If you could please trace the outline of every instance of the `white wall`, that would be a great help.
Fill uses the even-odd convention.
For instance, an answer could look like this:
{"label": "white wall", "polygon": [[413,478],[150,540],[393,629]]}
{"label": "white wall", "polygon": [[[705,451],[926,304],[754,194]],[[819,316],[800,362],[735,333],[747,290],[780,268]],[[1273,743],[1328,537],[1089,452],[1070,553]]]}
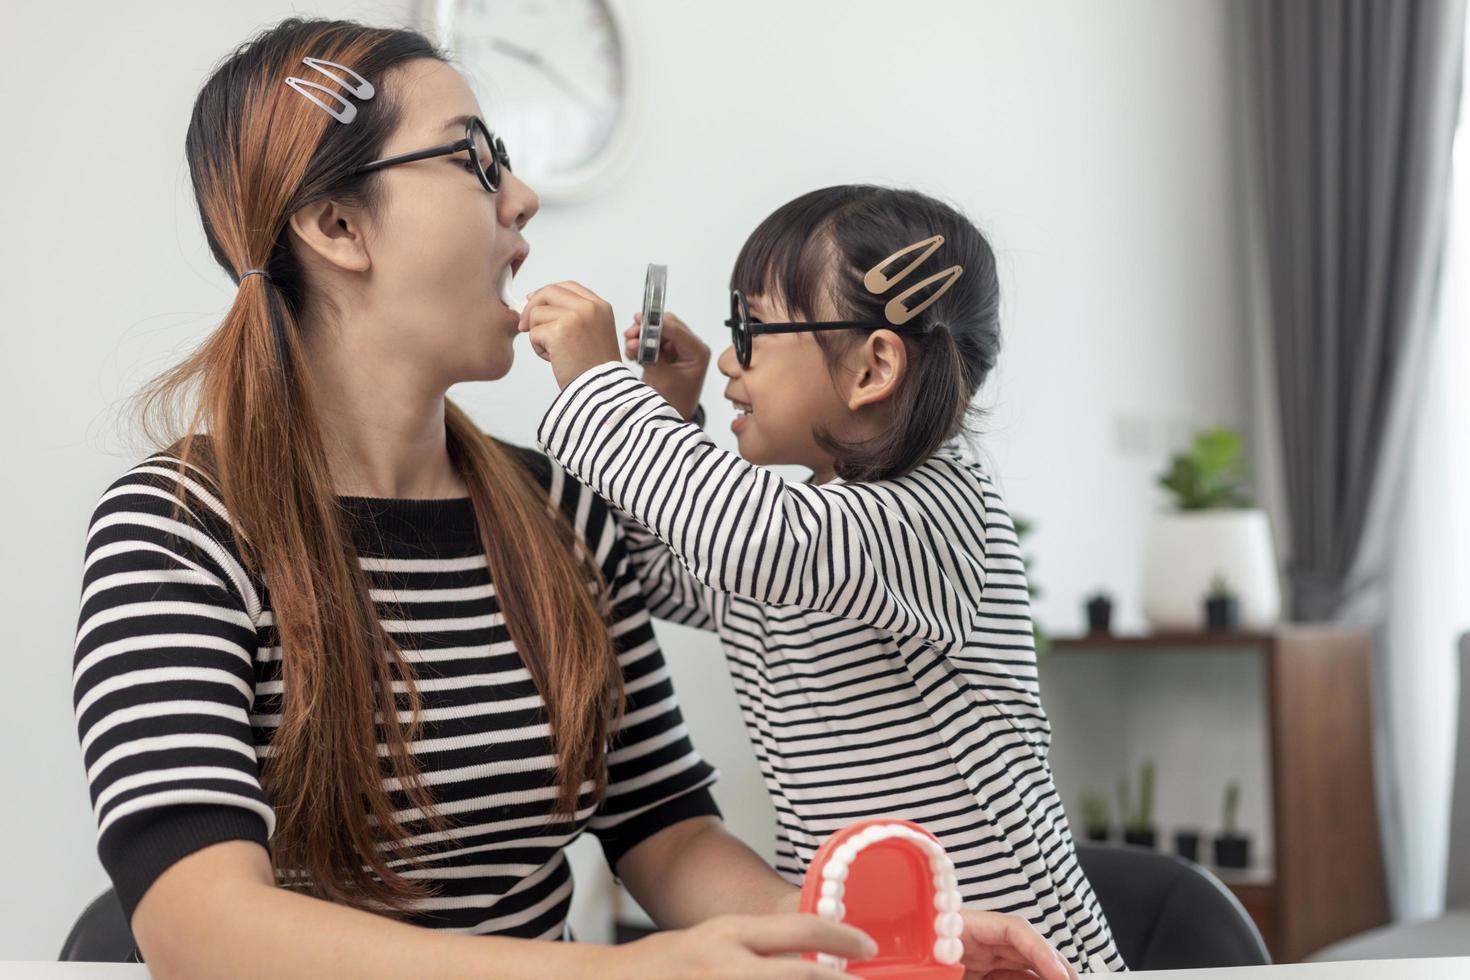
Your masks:
{"label": "white wall", "polygon": [[[1150,480],[1170,439],[1193,423],[1245,421],[1245,339],[1222,0],[962,3],[807,2],[684,3],[640,0],[633,12],[649,75],[647,126],[623,176],[594,201],[545,212],[528,229],[535,249],[525,281],[577,276],[630,314],[647,260],[671,265],[671,306],[717,342],[729,266],[745,234],[776,205],[814,186],[863,179],[907,184],[957,200],[993,237],[1002,262],[1006,348],[985,402],[993,408],[985,441],[1014,509],[1039,521],[1034,543],[1043,617],[1055,630],[1076,627],[1083,593],[1104,586],[1122,598],[1124,625],[1137,623],[1138,544],[1155,499]],[[206,254],[188,191],[181,146],[192,96],[213,62],[254,29],[295,9],[397,21],[407,4],[178,1],[123,5],[94,1],[68,5],[14,5],[7,13],[8,56],[0,62],[6,138],[0,177],[0,411],[8,479],[0,485],[0,585],[12,695],[2,716],[11,765],[0,810],[0,838],[9,844],[0,891],[0,958],[51,958],[76,911],[103,885],[70,714],[69,669],[84,522],[98,494],[133,454],[114,423],[121,399],[204,333],[229,301],[230,287]],[[736,828],[769,853],[769,818],[714,642],[690,630],[666,629],[662,631],[698,743],[726,772],[718,794]],[[553,387],[543,364],[525,352],[509,379],[457,393],[490,430],[526,442]],[[711,429],[726,432],[727,406],[710,403]]]}

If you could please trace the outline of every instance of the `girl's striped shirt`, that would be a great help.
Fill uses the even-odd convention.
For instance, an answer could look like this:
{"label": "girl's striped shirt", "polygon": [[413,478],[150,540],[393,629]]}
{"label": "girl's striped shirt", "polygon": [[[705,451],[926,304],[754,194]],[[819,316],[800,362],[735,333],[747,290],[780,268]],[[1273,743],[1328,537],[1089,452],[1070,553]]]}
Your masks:
{"label": "girl's striped shirt", "polygon": [[[708,789],[716,773],[694,752],[619,527],[601,501],[538,453],[513,449],[510,454],[529,468],[601,566],[612,597],[610,624],[625,682],[626,710],[608,755],[610,783],[600,806],[585,783],[573,818],[554,817],[555,777],[545,707],[505,627],[470,501],[341,498],[383,627],[405,653],[422,699],[424,727],[411,749],[449,829],[434,833],[397,790],[398,818],[427,853],[396,859],[405,874],[430,882],[435,893],[415,906],[412,923],[461,932],[537,938],[561,938],[573,890],[565,848],[585,830],[597,836],[611,866],[639,841],[686,817],[718,813]],[[247,572],[234,543],[228,515],[206,477],[195,469],[185,477],[187,515],[175,520],[174,505],[180,478],[177,459],[157,454],[126,473],[100,499],[88,535],[74,667],[74,697],[79,736],[99,830],[99,853],[128,915],[159,874],[188,854],[220,841],[245,839],[268,846],[277,817],[258,779],[258,763],[269,754],[281,711],[281,651],[266,587]]]}
{"label": "girl's striped shirt", "polygon": [[719,632],[737,695],[777,814],[778,870],[797,883],[825,837],[856,819],[885,816],[914,820],[939,836],[954,861],[967,905],[1023,915],[1081,971],[1124,969],[1103,913],[1080,867],[1048,762],[1050,730],[1039,695],[1027,582],[1014,526],[991,479],[951,445],[897,481],[797,485],[721,449],[620,363],[590,369],[566,387],[540,424],[539,441],[551,457],[619,509],[650,607],[658,617]]}

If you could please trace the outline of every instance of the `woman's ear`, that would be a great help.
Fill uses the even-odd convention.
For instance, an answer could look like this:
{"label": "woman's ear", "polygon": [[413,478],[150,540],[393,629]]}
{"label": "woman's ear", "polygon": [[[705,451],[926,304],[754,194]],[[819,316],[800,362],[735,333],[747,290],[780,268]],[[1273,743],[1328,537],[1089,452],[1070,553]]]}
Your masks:
{"label": "woman's ear", "polygon": [[332,200],[325,200],[303,207],[290,216],[288,225],[296,241],[317,258],[344,271],[364,272],[371,268],[364,227],[357,213],[350,211]]}
{"label": "woman's ear", "polygon": [[854,411],[866,406],[880,403],[890,398],[898,389],[907,368],[907,349],[902,339],[893,330],[881,329],[870,334],[864,344],[854,350],[849,365],[852,371],[853,381],[847,392],[848,408]]}

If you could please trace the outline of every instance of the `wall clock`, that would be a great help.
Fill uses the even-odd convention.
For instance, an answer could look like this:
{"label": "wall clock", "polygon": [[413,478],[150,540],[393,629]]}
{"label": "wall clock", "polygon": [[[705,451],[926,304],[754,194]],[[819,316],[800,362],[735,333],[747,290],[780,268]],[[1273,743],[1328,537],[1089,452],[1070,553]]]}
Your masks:
{"label": "wall clock", "polygon": [[638,75],[630,31],[628,4],[614,0],[425,0],[422,15],[437,40],[466,72],[480,100],[488,125],[505,141],[514,172],[548,203],[569,203],[591,196],[607,182],[626,155],[635,119]]}

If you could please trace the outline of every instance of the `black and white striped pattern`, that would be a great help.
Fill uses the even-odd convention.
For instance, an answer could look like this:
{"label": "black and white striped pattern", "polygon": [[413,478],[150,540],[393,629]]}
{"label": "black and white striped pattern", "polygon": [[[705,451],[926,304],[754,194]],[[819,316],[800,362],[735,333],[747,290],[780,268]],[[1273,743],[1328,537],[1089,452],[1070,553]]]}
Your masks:
{"label": "black and white striped pattern", "polygon": [[610,363],[584,373],[566,388],[543,420],[539,439],[550,456],[626,514],[625,533],[651,609],[662,618],[719,632],[736,690],[778,818],[778,870],[797,882],[825,837],[858,818],[889,816],[917,821],[939,836],[955,863],[967,905],[1022,914],[1080,969],[1123,969],[1104,916],[1080,867],[1047,760],[1051,732],[1040,702],[1026,578],[1014,527],[990,478],[950,446],[898,481],[796,485],[720,449],[622,365]]}
{"label": "black and white striped pattern", "polygon": [[[430,854],[399,861],[406,874],[432,882],[436,892],[414,911],[416,924],[471,933],[546,938],[561,937],[573,887],[564,848],[588,828],[599,837],[611,864],[648,835],[689,816],[717,813],[708,789],[716,774],[697,756],[688,737],[619,528],[602,502],[537,453],[521,452],[601,566],[613,593],[612,627],[627,688],[626,714],[609,756],[610,786],[600,808],[586,783],[574,820],[550,816],[556,790],[544,705],[506,630],[468,500],[343,500],[381,620],[413,666],[426,724],[412,748],[440,811],[453,821],[448,832],[414,834]],[[186,478],[189,514],[182,523],[173,516],[178,461],[160,454],[132,469],[101,497],[89,532],[74,673],[74,694],[80,740],[99,827],[99,852],[129,913],[158,874],[188,853],[221,840],[244,839],[267,843],[276,819],[257,779],[257,761],[268,755],[281,708],[281,652],[267,593],[242,567],[230,534],[227,514],[201,473]],[[399,793],[401,823],[425,826]]]}

